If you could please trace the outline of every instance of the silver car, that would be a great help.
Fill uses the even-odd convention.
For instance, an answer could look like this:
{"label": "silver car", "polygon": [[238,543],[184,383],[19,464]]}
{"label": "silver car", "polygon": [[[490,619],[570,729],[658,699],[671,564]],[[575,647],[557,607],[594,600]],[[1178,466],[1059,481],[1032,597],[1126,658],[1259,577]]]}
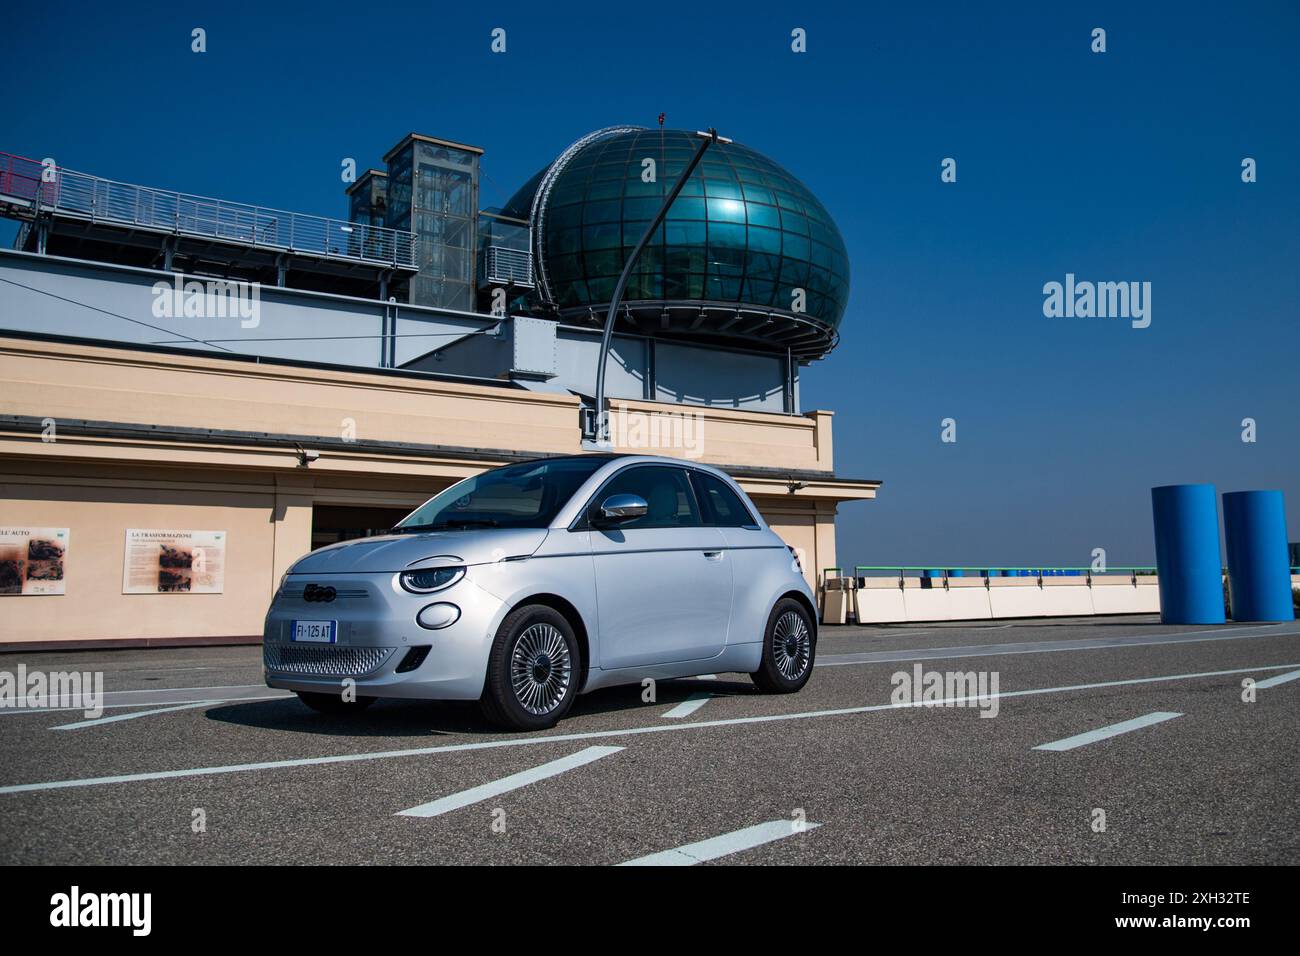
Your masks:
{"label": "silver car", "polygon": [[764,522],[743,491],[726,474],[705,465],[652,456],[586,455],[534,460],[498,468],[457,483],[416,509],[388,534],[325,547],[301,558],[284,574],[263,627],[265,675],[268,686],[295,691],[307,705],[327,713],[360,709],[380,697],[431,700],[479,700],[488,719],[506,727],[528,731],[553,726],[570,709],[577,694],[613,685],[722,672],[748,672],[759,689],[777,694],[799,691],[811,676],[816,646],[815,600],[793,552]]}

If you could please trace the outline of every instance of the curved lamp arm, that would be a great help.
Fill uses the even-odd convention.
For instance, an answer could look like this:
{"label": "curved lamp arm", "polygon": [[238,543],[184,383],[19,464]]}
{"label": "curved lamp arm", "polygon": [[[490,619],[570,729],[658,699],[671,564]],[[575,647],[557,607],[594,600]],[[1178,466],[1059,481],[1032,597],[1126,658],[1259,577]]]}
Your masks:
{"label": "curved lamp arm", "polygon": [[609,444],[608,411],[605,406],[605,385],[606,369],[618,307],[621,303],[631,272],[643,249],[663,221],[669,209],[697,167],[708,147],[715,142],[727,143],[732,141],[719,136],[715,128],[711,128],[706,132],[696,131],[702,139],[696,151],[669,193],[627,260],[617,283],[606,315],[598,358],[595,401],[596,420],[594,437],[596,442],[602,445]]}

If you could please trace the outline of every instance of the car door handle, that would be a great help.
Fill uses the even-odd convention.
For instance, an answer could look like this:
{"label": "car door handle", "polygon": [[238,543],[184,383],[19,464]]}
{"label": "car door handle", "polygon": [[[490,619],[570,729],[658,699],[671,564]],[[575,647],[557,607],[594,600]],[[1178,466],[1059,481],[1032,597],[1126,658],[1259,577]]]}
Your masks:
{"label": "car door handle", "polygon": [[702,552],[706,559],[712,561],[720,561],[722,558],[723,552],[720,550],[709,551],[707,550]]}

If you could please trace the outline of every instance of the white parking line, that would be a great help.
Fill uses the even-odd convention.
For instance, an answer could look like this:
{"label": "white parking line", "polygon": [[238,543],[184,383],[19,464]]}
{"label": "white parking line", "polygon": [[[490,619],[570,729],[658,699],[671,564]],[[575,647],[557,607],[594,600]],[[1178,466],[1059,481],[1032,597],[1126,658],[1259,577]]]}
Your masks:
{"label": "white parking line", "polygon": [[726,856],[817,828],[822,824],[809,822],[796,829],[796,822],[787,818],[763,823],[716,837],[624,862],[619,866],[689,866]]}
{"label": "white parking line", "polygon": [[624,749],[618,746],[592,746],[571,755],[507,777],[401,811],[395,815],[427,818],[441,815],[512,791],[595,761]]}
{"label": "white parking line", "polygon": [[687,699],[663,714],[665,719],[678,719],[686,717],[698,710],[714,696],[708,693],[696,693],[690,695]]}
{"label": "white parking line", "polygon": [[110,717],[103,717],[52,727],[51,730],[71,730],[97,726],[152,715],[172,712],[182,710],[194,709],[216,703],[214,700],[202,702],[115,715]]}
{"label": "white parking line", "polygon": [[1166,712],[1152,712],[1147,715],[1089,731],[1060,740],[1036,746],[1032,749],[1050,751],[1067,751],[1179,717],[1182,713]]}
{"label": "white parking line", "polygon": [[0,795],[134,782],[140,782],[254,771],[325,765],[451,753],[624,737],[638,735],[853,715],[894,710],[962,704],[979,704],[993,698],[1002,699],[1185,680],[1228,676],[1265,671],[1285,671],[1300,668],[1300,662],[1287,664],[1141,678],[1005,692],[932,701],[896,703],[670,724],[659,724],[619,729],[524,737],[514,737],[483,741],[387,751],[367,752],[232,765],[214,766],[0,786]]}
{"label": "white parking line", "polygon": [[897,649],[872,652],[855,652],[818,656],[814,666],[841,666],[921,660],[993,656],[1015,656],[1026,654],[1140,647],[1174,644],[1225,641],[1300,635],[1300,631],[1276,631],[1280,624],[1254,626],[1158,635],[1139,635],[1065,640]]}
{"label": "white parking line", "polygon": [[[105,710],[154,705],[158,706],[188,704],[269,701],[291,698],[295,695],[289,691],[268,688],[263,685],[238,685],[231,687],[219,687],[121,691],[106,691],[99,703]],[[91,708],[94,703],[87,695],[69,695],[61,695],[57,700],[58,706],[32,706],[0,708],[0,717],[67,711],[83,711]],[[240,691],[232,694],[225,691]]]}
{"label": "white parking line", "polygon": [[1280,685],[1300,678],[1300,670],[1297,670],[1272,677],[1255,683],[1255,689],[1265,689]]}

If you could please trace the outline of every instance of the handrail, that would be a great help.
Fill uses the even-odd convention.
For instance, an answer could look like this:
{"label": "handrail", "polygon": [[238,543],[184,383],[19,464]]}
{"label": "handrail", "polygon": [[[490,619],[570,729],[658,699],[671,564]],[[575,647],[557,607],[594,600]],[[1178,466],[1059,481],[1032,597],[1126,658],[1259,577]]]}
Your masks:
{"label": "handrail", "polygon": [[[53,169],[52,182],[43,181],[41,164],[0,151],[0,192],[38,201],[40,208],[93,221],[165,230],[175,234],[212,238],[294,253],[350,259],[416,269],[416,236],[411,232],[124,183],[60,167]],[[33,193],[25,196],[19,188]]]}
{"label": "handrail", "polygon": [[[978,577],[987,579],[999,577],[1008,572],[1013,572],[1009,576],[1033,577],[1039,580],[1056,576],[1067,577],[1085,577],[1090,582],[1094,576],[1101,577],[1111,573],[1125,573],[1135,581],[1140,576],[1153,576],[1157,574],[1157,568],[1153,566],[1109,566],[1101,572],[1089,567],[1046,566],[1026,567],[984,566],[946,566],[933,564],[914,566],[869,566],[861,565],[853,566],[851,579],[856,579],[860,572],[890,572],[897,575],[900,581],[908,576],[906,572],[920,572],[920,576],[927,579],[947,581],[954,577],[963,578],[966,572],[972,572],[971,579]],[[823,582],[843,578],[844,567],[828,567],[822,570]]]}
{"label": "handrail", "polygon": [[[1132,574],[1158,574],[1157,566],[1125,566],[1109,565],[1100,571],[1087,566],[1076,567],[1066,566],[1037,566],[1019,567],[997,566],[948,566],[937,564],[912,566],[893,565],[887,566],[875,566],[857,565],[852,568],[855,578],[861,571],[881,571],[898,572],[917,571],[925,573],[938,570],[946,579],[953,571],[976,572],[983,576],[989,576],[989,572],[1024,571],[1041,577],[1052,576],[1049,572],[1059,572],[1064,571],[1085,572],[1089,575],[1103,575],[1113,572],[1128,572]],[[844,566],[823,568],[822,573],[824,579],[843,577]],[[1300,565],[1290,565],[1289,570],[1292,575],[1300,575]],[[1229,569],[1223,566],[1221,573],[1226,575]]]}
{"label": "handrail", "polygon": [[483,259],[483,277],[488,283],[501,281],[521,286],[534,287],[532,252],[492,244],[485,247]]}

